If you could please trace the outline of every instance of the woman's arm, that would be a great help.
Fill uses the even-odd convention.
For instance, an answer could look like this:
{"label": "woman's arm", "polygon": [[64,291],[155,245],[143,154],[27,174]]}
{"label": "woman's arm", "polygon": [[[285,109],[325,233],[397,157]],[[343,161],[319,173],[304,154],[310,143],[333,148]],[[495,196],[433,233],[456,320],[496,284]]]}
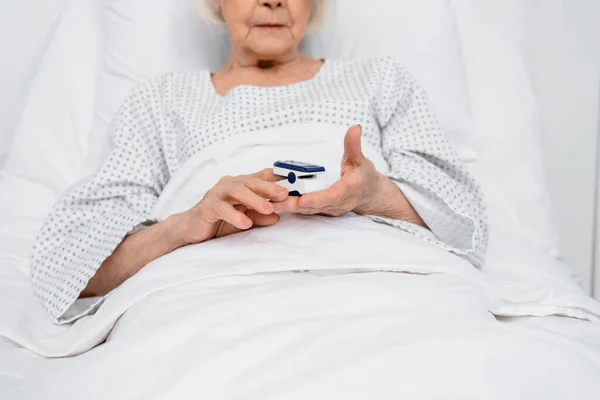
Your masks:
{"label": "woman's arm", "polygon": [[34,245],[32,259],[32,280],[34,291],[55,323],[63,323],[72,321],[92,311],[94,307],[88,307],[82,314],[77,307],[72,307],[92,277],[128,234],[135,231],[137,226],[153,222],[152,211],[159,195],[170,177],[168,168],[162,149],[161,133],[158,127],[167,125],[157,99],[160,95],[157,82],[136,90],[120,110],[113,124],[113,132],[115,136],[115,146],[105,163],[93,177],[69,190],[54,207],[45,222]]}
{"label": "woman's arm", "polygon": [[467,172],[438,125],[422,88],[418,86],[412,77],[391,59],[379,60],[380,74],[380,91],[374,108],[381,130],[382,151],[392,170],[385,176],[377,171],[371,162],[362,154],[360,142],[361,126],[351,127],[345,137],[341,179],[328,189],[305,195],[298,199],[290,199],[278,206],[278,210],[309,214],[324,214],[336,216],[351,211],[368,216],[376,222],[384,223],[412,233],[449,251],[466,258],[478,267],[483,264],[487,243],[488,233],[481,191],[472,176]]}
{"label": "woman's arm", "polygon": [[352,210],[361,215],[368,215],[395,220],[403,221],[426,228],[428,228],[426,224],[396,183],[382,174],[378,174],[375,187],[372,198],[364,202],[363,206]]}
{"label": "woman's arm", "polygon": [[128,236],[121,242],[110,256],[103,262],[80,295],[80,298],[100,296],[104,296],[141,270],[145,266],[156,259],[177,249],[185,244],[177,230],[177,226],[173,216],[163,221],[141,230]]}
{"label": "woman's arm", "polygon": [[328,189],[307,194],[299,198],[290,198],[285,202],[276,205],[278,211],[286,211],[309,214],[322,214],[336,216],[351,211],[364,215],[374,216],[402,221],[427,228],[425,223],[396,183],[378,171],[370,160],[363,155],[361,147],[362,126],[356,125],[349,129],[344,140],[344,153],[341,171],[341,179]]}
{"label": "woman's arm", "polygon": [[[482,192],[477,182],[467,171],[438,124],[425,92],[408,72],[393,60],[387,59],[380,62],[380,92],[376,106],[378,122],[381,128],[382,150],[391,170],[386,176],[400,187],[406,197],[434,235],[435,239],[423,237],[450,251],[466,258],[477,266],[482,266],[487,246],[488,230]],[[404,230],[412,230],[410,226],[394,219],[372,216],[375,221],[392,225]]]}
{"label": "woman's arm", "polygon": [[255,226],[269,226],[275,224],[280,218],[274,212],[275,206],[267,200],[282,201],[288,196],[287,190],[274,183],[278,179],[269,168],[256,174],[222,178],[204,197],[201,201],[188,211],[170,216],[165,220],[128,236],[120,243],[114,251],[102,264],[82,292],[80,297],[104,296],[141,270],[145,266],[158,258],[186,245],[199,243],[245,230]]}
{"label": "woman's arm", "polygon": [[[103,299],[90,306],[88,301],[79,303],[86,307],[74,307],[81,296],[103,296],[132,276],[151,261],[184,244],[197,243],[215,236],[221,236],[251,227],[271,225],[279,219],[273,212],[273,205],[262,198],[254,197],[251,205],[226,193],[228,205],[210,191],[209,199],[185,213],[186,217],[162,222],[154,219],[153,210],[159,196],[170,178],[170,169],[164,146],[166,135],[172,135],[175,128],[171,114],[161,108],[166,104],[164,89],[170,85],[168,75],[135,90],[124,105],[113,122],[115,146],[105,163],[92,178],[65,193],[46,220],[34,245],[32,259],[32,281],[34,292],[55,323],[71,322],[94,311]],[[266,190],[264,184],[280,187],[272,182],[261,182],[274,176],[263,171],[267,176],[249,176],[241,179],[254,187],[239,191],[248,195]],[[239,178],[225,178],[219,188],[242,184]],[[264,192],[266,198],[283,200],[287,195],[287,191],[277,194],[271,191]],[[252,211],[261,200],[270,210]],[[179,228],[174,236],[172,229],[174,221]],[[206,210],[212,204],[215,210]],[[182,232],[187,236],[179,237]]]}

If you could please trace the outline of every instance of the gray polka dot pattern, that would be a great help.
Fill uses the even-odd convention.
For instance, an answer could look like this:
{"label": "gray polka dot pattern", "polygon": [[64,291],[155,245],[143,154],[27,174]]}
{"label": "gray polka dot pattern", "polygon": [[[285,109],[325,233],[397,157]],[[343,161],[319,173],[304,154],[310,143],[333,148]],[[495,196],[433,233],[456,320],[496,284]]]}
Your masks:
{"label": "gray polka dot pattern", "polygon": [[391,225],[409,232],[481,265],[487,242],[487,228],[481,194],[477,184],[465,170],[437,124],[424,93],[409,74],[391,58],[348,61],[328,61],[312,80],[280,87],[237,86],[225,96],[216,94],[208,71],[168,74],[135,90],[119,112],[113,124],[114,148],[107,161],[92,178],[69,190],[54,208],[44,225],[35,244],[32,265],[32,279],[35,292],[56,323],[68,323],[97,308],[97,304],[84,312],[72,313],[77,298],[101,264],[114,250],[126,235],[150,223],[151,212],[158,197],[170,178],[187,159],[223,139],[273,127],[306,122],[334,123],[348,127],[358,123],[362,124],[364,139],[380,150],[392,168],[389,176],[397,182],[434,234],[426,234],[412,225],[401,221],[372,217],[374,221]]}

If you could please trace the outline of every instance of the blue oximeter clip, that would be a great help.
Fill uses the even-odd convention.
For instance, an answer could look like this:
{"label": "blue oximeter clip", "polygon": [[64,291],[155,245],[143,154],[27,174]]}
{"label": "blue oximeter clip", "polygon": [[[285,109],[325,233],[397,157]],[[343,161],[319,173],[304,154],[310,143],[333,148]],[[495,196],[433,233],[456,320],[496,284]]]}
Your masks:
{"label": "blue oximeter clip", "polygon": [[273,165],[273,173],[278,176],[284,177],[287,179],[277,182],[279,185],[288,189],[290,196],[301,196],[307,193],[310,181],[319,178],[317,176],[326,172],[325,167],[313,164],[289,160],[287,161],[276,161]]}

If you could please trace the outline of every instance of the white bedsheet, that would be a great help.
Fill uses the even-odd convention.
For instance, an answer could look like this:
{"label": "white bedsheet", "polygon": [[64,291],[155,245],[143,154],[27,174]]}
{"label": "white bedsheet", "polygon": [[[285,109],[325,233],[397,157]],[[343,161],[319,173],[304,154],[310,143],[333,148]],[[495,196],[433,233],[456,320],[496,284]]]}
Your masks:
{"label": "white bedsheet", "polygon": [[[482,272],[459,258],[396,229],[353,214],[335,218],[284,215],[279,224],[184,248],[153,262],[115,291],[94,316],[86,317],[69,326],[52,325],[32,293],[28,280],[14,266],[25,261],[8,253],[0,255],[0,397],[9,399],[132,398],[250,398],[254,399],[337,398],[486,399],[597,399],[600,392],[600,306],[576,287],[560,263],[510,240],[497,238],[490,245],[490,260]],[[306,158],[310,149],[315,162],[322,160],[335,173],[342,144],[335,136],[325,138],[309,128],[301,139],[306,148],[295,142],[294,135],[256,135],[213,146],[211,153],[194,157],[177,174],[164,192],[155,213],[163,217],[191,205],[211,184],[215,176],[257,169],[273,158]],[[562,314],[581,319],[562,317],[514,318],[518,316]]]}
{"label": "white bedsheet", "polygon": [[234,276],[191,282],[149,296],[129,309],[118,321],[103,345],[76,358],[42,359],[21,348],[5,345],[0,348],[0,392],[8,399],[55,399],[208,398],[212,399],[235,398],[270,399],[319,398],[504,399],[596,399],[600,389],[599,328],[595,324],[571,319],[553,320],[559,330],[514,322],[498,322],[487,312],[481,292],[463,279],[449,275],[425,276],[393,273],[333,274],[287,272],[245,276]]}

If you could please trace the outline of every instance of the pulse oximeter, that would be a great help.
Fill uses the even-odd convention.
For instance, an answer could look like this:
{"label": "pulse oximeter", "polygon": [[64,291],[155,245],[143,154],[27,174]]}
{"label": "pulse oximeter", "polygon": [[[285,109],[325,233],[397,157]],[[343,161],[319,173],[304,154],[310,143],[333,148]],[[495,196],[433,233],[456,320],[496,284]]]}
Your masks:
{"label": "pulse oximeter", "polygon": [[289,160],[287,161],[276,161],[273,165],[273,173],[278,176],[287,178],[276,183],[288,190],[290,196],[295,196],[299,197],[304,194],[308,193],[310,184],[321,174],[326,172],[325,167],[313,164]]}

